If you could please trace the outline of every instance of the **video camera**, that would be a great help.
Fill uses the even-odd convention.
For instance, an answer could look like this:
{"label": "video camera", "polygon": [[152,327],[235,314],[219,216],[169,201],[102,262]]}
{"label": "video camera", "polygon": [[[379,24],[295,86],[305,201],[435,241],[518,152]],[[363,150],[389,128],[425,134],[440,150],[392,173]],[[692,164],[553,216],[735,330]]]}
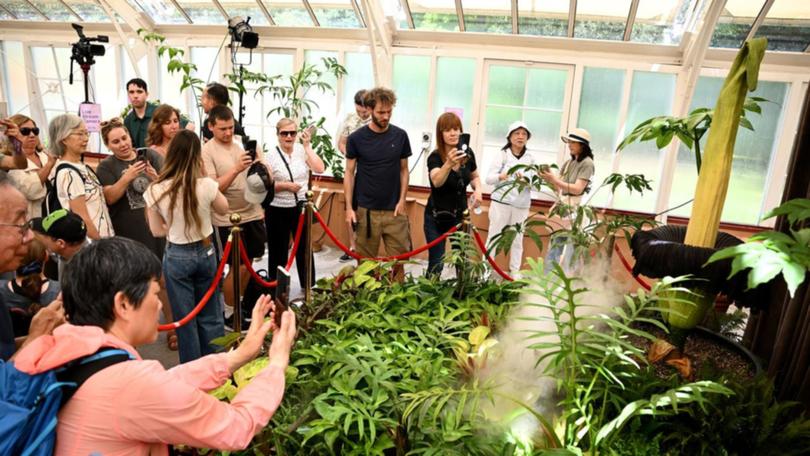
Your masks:
{"label": "video camera", "polygon": [[104,43],[109,43],[109,37],[102,35],[95,37],[86,37],[83,32],[83,26],[73,23],[72,26],[79,36],[79,42],[72,44],[72,52],[71,59],[76,61],[80,65],[94,65],[94,56],[104,56],[106,50],[104,46],[99,44],[92,44],[93,41]]}

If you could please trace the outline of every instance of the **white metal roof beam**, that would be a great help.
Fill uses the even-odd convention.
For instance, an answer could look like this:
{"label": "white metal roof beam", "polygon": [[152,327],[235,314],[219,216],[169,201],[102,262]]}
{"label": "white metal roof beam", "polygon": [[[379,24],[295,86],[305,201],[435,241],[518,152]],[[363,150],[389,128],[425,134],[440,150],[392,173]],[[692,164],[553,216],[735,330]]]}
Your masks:
{"label": "white metal roof beam", "polygon": [[318,19],[314,12],[314,11],[308,0],[302,0],[305,7],[313,23],[316,27],[320,27],[320,24]]}
{"label": "white metal roof beam", "polygon": [[[137,62],[146,52],[146,45],[140,40],[136,40],[136,47],[129,46],[127,35],[122,28],[116,19],[112,6],[105,1],[98,1],[99,5],[104,9],[123,44],[123,47],[129,59],[137,77],[142,77]],[[118,13],[125,21],[129,25],[132,30],[137,30],[126,20],[127,12],[122,13]],[[136,20],[134,25],[138,25]],[[130,14],[135,11],[129,11]]]}
{"label": "white metal roof beam", "polygon": [[276,25],[276,24],[271,14],[264,4],[263,4],[262,0],[255,0],[260,9],[261,9],[269,24],[270,25]]}
{"label": "white metal roof beam", "polygon": [[215,6],[220,12],[226,21],[227,22],[230,18],[229,14],[227,12],[223,7],[218,0],[211,0]]}
{"label": "white metal roof beam", "polygon": [[568,29],[567,34],[568,38],[573,38],[574,36],[575,20],[576,16],[577,4],[577,0],[570,0],[569,7],[568,25]]}
{"label": "white metal roof beam", "polygon": [[409,29],[413,30],[415,27],[413,19],[411,10],[409,6],[408,0],[400,0],[400,3],[405,13],[407,24],[408,22]]}
{"label": "white metal roof beam", "polygon": [[774,0],[766,0],[761,9],[759,13],[753,23],[745,40],[750,40],[754,38],[758,30],[763,23],[768,13],[774,2]]}
{"label": "white metal roof beam", "polygon": [[46,15],[45,15],[43,11],[39,9],[36,5],[29,0],[24,0],[26,4],[27,4],[41,16],[47,21],[50,21],[50,18]]}
{"label": "white metal roof beam", "polygon": [[193,21],[186,11],[182,8],[176,0],[170,0],[170,2],[176,9],[186,20],[189,24],[193,24]]}
{"label": "white metal roof beam", "polygon": [[463,32],[466,31],[466,27],[462,4],[461,0],[455,0],[455,4],[457,16],[458,21],[459,31]]}
{"label": "white metal roof beam", "polygon": [[16,20],[19,18],[14,14],[1,3],[0,4],[0,9],[1,9],[13,19]]}
{"label": "white metal roof beam", "polygon": [[60,3],[75,17],[80,21],[84,21],[84,18],[83,18],[68,4],[63,0],[59,0]]}
{"label": "white metal roof beam", "polygon": [[352,7],[354,11],[357,18],[359,24],[364,28],[368,26],[364,17],[357,3],[357,0],[351,0]]}
{"label": "white metal roof beam", "polygon": [[519,34],[519,17],[518,0],[511,0],[511,10],[512,32],[514,34]]}
{"label": "white metal roof beam", "polygon": [[641,0],[633,0],[630,7],[627,20],[623,38],[624,41],[630,41],[632,31],[637,14],[638,7]]}

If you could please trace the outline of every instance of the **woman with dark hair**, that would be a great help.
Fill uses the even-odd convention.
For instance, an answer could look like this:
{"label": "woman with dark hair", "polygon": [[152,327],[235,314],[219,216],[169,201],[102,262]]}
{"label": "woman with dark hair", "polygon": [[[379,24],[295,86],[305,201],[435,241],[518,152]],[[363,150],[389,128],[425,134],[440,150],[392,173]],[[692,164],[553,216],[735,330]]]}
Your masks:
{"label": "woman with dark hair", "polygon": [[[463,212],[468,206],[466,191],[467,186],[471,185],[473,189],[473,205],[478,208],[482,200],[481,186],[474,153],[471,148],[463,146],[459,148],[459,138],[463,131],[461,121],[455,113],[447,112],[438,117],[436,128],[436,149],[427,157],[427,163],[431,192],[424,212],[424,233],[428,243],[436,239],[451,228],[461,222]],[[427,275],[439,277],[443,268],[442,259],[446,249],[446,243],[440,243],[429,249],[429,255]]]}
{"label": "woman with dark hair", "polygon": [[[561,137],[562,141],[567,144],[570,157],[562,166],[559,175],[550,170],[539,175],[554,187],[558,196],[558,202],[574,207],[579,205],[584,194],[589,191],[589,185],[594,174],[595,170],[592,151],[590,147],[591,136],[587,130],[580,128],[574,128],[566,135]],[[545,267],[547,271],[566,254],[561,264],[566,269],[573,255],[573,248],[563,237],[559,237],[551,243],[546,259]],[[563,226],[567,225],[564,221]]]}
{"label": "woman with dark hair", "polygon": [[[203,169],[200,140],[192,131],[184,130],[179,132],[170,144],[162,172],[144,193],[150,230],[154,236],[166,236],[167,244],[163,258],[163,271],[170,304],[175,318],[180,319],[188,315],[205,294],[214,279],[217,267],[211,235],[213,231],[211,216],[212,210],[224,215],[228,212],[228,202],[218,188],[217,182],[207,177]],[[210,341],[224,334],[224,322],[218,305],[220,298],[217,291],[200,313],[188,324],[177,329],[180,363],[189,362],[216,351]]]}
{"label": "woman with dark hair", "polygon": [[146,145],[151,148],[165,158],[170,142],[181,129],[180,124],[180,113],[178,109],[166,104],[162,104],[155,109],[147,131]]}
{"label": "woman with dark hair", "polygon": [[28,217],[33,218],[40,217],[42,202],[46,195],[45,183],[55,163],[56,159],[44,152],[39,135],[41,131],[30,117],[20,114],[10,116],[9,121],[17,125],[19,134],[16,138],[21,142],[22,151],[25,156],[27,164],[26,169],[13,169],[8,172],[9,177],[13,180],[28,201]]}
{"label": "woman with dark hair", "polygon": [[[502,148],[500,153],[490,164],[486,178],[486,183],[495,186],[491,194],[491,203],[489,209],[489,228],[487,246],[491,248],[493,238],[507,226],[523,223],[528,216],[531,205],[530,185],[521,190],[507,182],[511,179],[528,179],[532,177],[519,172],[513,176],[509,176],[509,170],[518,165],[530,166],[534,164],[534,158],[527,148],[527,142],[531,138],[531,134],[526,124],[521,121],[515,121],[509,127],[506,145]],[[514,277],[519,277],[519,272],[522,264],[523,248],[523,234],[515,236],[508,255],[510,274]]]}
{"label": "woman with dark hair", "polygon": [[[295,318],[292,310],[282,313],[280,328],[275,327],[272,300],[264,295],[254,308],[252,323],[238,348],[166,370],[158,361],[141,359],[136,347],[154,342],[158,336],[157,325],[162,305],[158,295],[161,266],[159,260],[144,246],[127,238],[116,237],[91,244],[77,254],[65,271],[63,286],[64,307],[70,322],[59,327],[50,335],[38,337],[19,352],[15,359],[15,368],[32,375],[58,368],[70,362],[110,348],[127,351],[130,359],[109,365],[93,374],[60,409],[54,455],[90,454],[119,455],[169,455],[168,444],[224,450],[246,449],[256,433],[266,426],[283,398],[285,382],[284,375],[295,334]],[[259,355],[266,335],[273,329],[273,340],[268,352],[269,363],[228,404],[207,393],[223,384],[239,368]]]}
{"label": "woman with dark hair", "polygon": [[56,299],[60,291],[60,286],[58,282],[50,280],[43,274],[43,267],[48,255],[45,245],[35,238],[28,246],[28,252],[17,269],[13,279],[6,281],[0,281],[0,298],[10,311],[15,337],[27,336],[32,317],[39,311],[39,309],[48,305]]}

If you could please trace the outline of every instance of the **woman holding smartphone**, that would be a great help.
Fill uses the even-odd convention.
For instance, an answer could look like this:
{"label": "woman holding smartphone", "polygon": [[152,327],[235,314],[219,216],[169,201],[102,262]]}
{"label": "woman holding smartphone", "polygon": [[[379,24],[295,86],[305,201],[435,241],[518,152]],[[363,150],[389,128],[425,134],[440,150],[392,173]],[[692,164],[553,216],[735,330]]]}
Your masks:
{"label": "woman holding smartphone", "polygon": [[[482,200],[481,185],[474,154],[468,144],[470,136],[464,135],[467,142],[459,141],[463,138],[461,121],[455,113],[448,112],[443,114],[438,118],[436,126],[436,149],[428,156],[427,161],[431,193],[425,208],[424,221],[424,233],[428,243],[436,239],[451,228],[461,222],[463,212],[468,206],[466,191],[468,185],[472,186],[473,192],[472,203],[474,207],[480,206]],[[446,243],[440,243],[429,249],[429,255],[427,275],[440,276],[443,268],[442,259],[446,250]]]}
{"label": "woman holding smartphone", "polygon": [[[307,186],[310,172],[320,173],[324,172],[325,166],[321,158],[316,155],[310,144],[312,132],[310,127],[299,134],[301,142],[297,142],[298,126],[294,120],[282,117],[277,123],[278,146],[267,153],[265,157],[271,168],[275,186],[275,196],[265,212],[265,223],[268,236],[268,271],[271,278],[276,276],[277,267],[286,265],[290,247],[290,238],[297,231],[299,216],[306,200]],[[304,247],[309,241],[303,231],[296,255],[296,262],[300,286],[304,287],[306,283],[306,251]],[[311,271],[314,282],[315,272],[313,260]]]}
{"label": "woman holding smartphone", "polygon": [[[207,176],[203,169],[200,140],[192,131],[184,130],[179,132],[170,144],[162,172],[144,194],[150,231],[155,236],[166,236],[167,244],[163,259],[163,274],[173,315],[179,319],[188,315],[204,295],[215,278],[217,263],[212,240],[213,226],[211,219],[212,210],[223,215],[228,213],[229,207],[225,196],[219,191],[217,182]],[[222,310],[217,304],[221,301],[217,290],[207,304],[191,322],[177,329],[180,362],[185,363],[216,352],[210,341],[225,334]]]}
{"label": "woman holding smartphone", "polygon": [[[42,202],[46,195],[45,183],[55,163],[56,159],[45,153],[39,136],[40,131],[33,119],[21,114],[16,114],[8,120],[19,128],[15,137],[21,144],[21,148],[26,160],[27,165],[25,169],[13,169],[9,171],[9,176],[16,184],[28,201],[28,218],[40,217]],[[3,156],[4,159],[12,157]]]}

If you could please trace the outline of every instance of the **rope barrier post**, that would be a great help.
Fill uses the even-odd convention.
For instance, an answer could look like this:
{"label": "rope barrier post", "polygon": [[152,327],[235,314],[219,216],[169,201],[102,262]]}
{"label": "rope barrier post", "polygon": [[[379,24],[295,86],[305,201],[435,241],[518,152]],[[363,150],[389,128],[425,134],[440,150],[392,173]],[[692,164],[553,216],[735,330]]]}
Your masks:
{"label": "rope barrier post", "polygon": [[[463,287],[466,281],[466,275],[467,271],[466,262],[456,265],[457,287],[457,294],[459,297],[463,296]],[[470,209],[465,209],[462,213],[461,231],[469,236],[471,232],[471,226],[472,228],[470,213]],[[463,242],[467,242],[468,238]]]}
{"label": "rope barrier post", "polygon": [[306,272],[306,280],[304,294],[305,292],[305,303],[309,306],[312,302],[312,289],[314,281],[313,272],[312,232],[313,220],[314,202],[313,204],[314,192],[310,190],[306,192],[306,208],[305,221],[306,239],[305,252],[306,258],[305,262]]}
{"label": "rope barrier post", "polygon": [[234,308],[233,321],[233,328],[235,332],[240,333],[242,329],[241,327],[242,319],[241,305],[240,286],[240,271],[241,229],[239,225],[241,222],[241,216],[235,213],[230,215],[230,221],[232,225],[231,232],[232,239],[231,260],[231,271],[233,282],[233,304]]}

